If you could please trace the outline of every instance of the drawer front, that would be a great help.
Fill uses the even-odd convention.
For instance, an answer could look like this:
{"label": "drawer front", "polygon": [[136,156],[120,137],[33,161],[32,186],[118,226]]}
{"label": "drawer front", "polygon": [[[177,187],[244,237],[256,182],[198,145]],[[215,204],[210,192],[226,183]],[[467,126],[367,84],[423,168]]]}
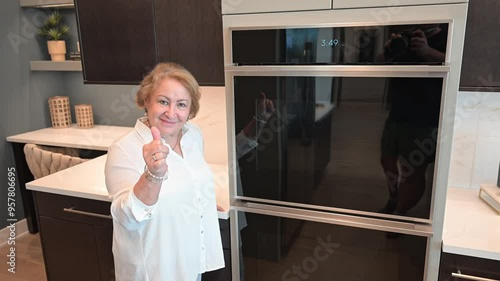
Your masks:
{"label": "drawer front", "polygon": [[[441,260],[439,281],[480,280],[484,280],[488,279],[495,280],[500,280],[500,261],[479,258],[475,257],[452,254],[446,253],[442,253]],[[477,279],[470,279],[475,277]]]}
{"label": "drawer front", "polygon": [[221,235],[223,249],[229,249],[231,248],[230,237],[230,226],[229,219],[219,219],[219,224]]}
{"label": "drawer front", "polygon": [[38,216],[42,216],[89,224],[106,227],[112,227],[112,220],[110,214],[110,209],[111,203],[102,201],[74,197],[47,193],[43,192],[34,192],[35,200]]}

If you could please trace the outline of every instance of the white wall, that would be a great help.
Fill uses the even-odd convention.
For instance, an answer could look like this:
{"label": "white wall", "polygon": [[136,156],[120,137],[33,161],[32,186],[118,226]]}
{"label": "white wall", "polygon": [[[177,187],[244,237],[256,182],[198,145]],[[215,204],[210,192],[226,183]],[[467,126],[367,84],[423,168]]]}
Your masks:
{"label": "white wall", "polygon": [[459,92],[457,99],[457,105],[452,150],[451,164],[449,178],[449,185],[454,187],[475,188],[479,188],[481,184],[496,184],[497,180],[500,158],[500,93],[476,92]]}
{"label": "white wall", "polygon": [[[36,27],[38,22],[46,16],[46,10],[38,9],[21,9],[18,1],[3,1],[1,5],[0,14],[0,97],[2,101],[0,105],[0,156],[0,168],[3,178],[7,179],[7,169],[15,166],[12,145],[6,141],[5,137],[50,126],[50,119],[47,99],[51,96],[65,94],[61,74],[56,72],[31,72],[29,68],[29,60],[37,60],[48,59],[46,40],[36,35]],[[8,225],[7,218],[7,192],[8,182],[4,179],[0,185],[0,211],[0,230]],[[25,217],[18,182],[16,182],[16,219],[20,220]]]}

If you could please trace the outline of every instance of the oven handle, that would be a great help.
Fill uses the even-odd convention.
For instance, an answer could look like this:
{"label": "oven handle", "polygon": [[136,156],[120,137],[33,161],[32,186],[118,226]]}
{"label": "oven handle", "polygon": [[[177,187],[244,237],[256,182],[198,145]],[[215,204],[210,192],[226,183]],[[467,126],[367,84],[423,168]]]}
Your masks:
{"label": "oven handle", "polygon": [[459,269],[458,272],[459,273],[451,273],[451,276],[455,278],[458,278],[466,280],[483,281],[500,281],[498,280],[492,279],[480,277],[470,275],[462,274]]}
{"label": "oven handle", "polygon": [[315,66],[311,65],[302,66],[287,66],[278,65],[274,66],[226,66],[225,71],[229,76],[233,75],[244,76],[283,76],[328,77],[336,76],[349,77],[435,77],[444,77],[450,72],[450,66],[445,65],[441,66],[403,66],[399,65],[387,66],[370,65],[366,66],[338,65]]}
{"label": "oven handle", "polygon": [[237,199],[231,203],[231,210],[241,211],[266,215],[324,223],[336,225],[340,225],[380,231],[393,232],[404,234],[427,237],[433,237],[432,225],[424,223],[404,222],[387,219],[382,219],[350,215],[338,213],[317,211],[296,208],[249,202],[245,202]]}

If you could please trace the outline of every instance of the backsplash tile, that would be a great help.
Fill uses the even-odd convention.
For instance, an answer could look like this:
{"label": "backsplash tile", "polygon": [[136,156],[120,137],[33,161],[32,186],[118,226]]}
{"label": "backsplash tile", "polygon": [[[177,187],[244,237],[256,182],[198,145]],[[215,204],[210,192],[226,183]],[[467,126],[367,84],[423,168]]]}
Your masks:
{"label": "backsplash tile", "polygon": [[457,103],[456,107],[455,120],[454,131],[455,133],[471,135],[476,135],[478,127],[479,117],[479,110],[481,103],[482,93],[472,92],[459,92],[457,96]]}
{"label": "backsplash tile", "polygon": [[457,98],[457,103],[449,178],[449,186],[472,188],[479,188],[480,184],[487,183],[492,184],[496,183],[500,158],[500,93],[459,92]]}
{"label": "backsplash tile", "polygon": [[476,149],[472,175],[471,188],[479,188],[481,184],[496,184],[497,180],[499,163],[500,159],[500,137],[484,137],[478,136],[476,142]]}
{"label": "backsplash tile", "polygon": [[489,136],[492,137],[500,137],[500,93],[484,93],[483,95],[481,104],[479,110],[479,122],[478,131],[477,135],[485,137]]}
{"label": "backsplash tile", "polygon": [[449,186],[459,187],[466,188],[470,187],[471,183],[472,172],[475,152],[476,146],[476,134],[464,134],[460,133],[454,135],[452,147],[452,151],[450,167],[449,180]]}
{"label": "backsplash tile", "polygon": [[201,87],[202,95],[200,102],[200,111],[194,119],[189,121],[199,126],[202,131],[204,138],[205,158],[208,163],[215,164],[227,165],[228,161],[227,134],[226,106],[225,91],[225,87]]}

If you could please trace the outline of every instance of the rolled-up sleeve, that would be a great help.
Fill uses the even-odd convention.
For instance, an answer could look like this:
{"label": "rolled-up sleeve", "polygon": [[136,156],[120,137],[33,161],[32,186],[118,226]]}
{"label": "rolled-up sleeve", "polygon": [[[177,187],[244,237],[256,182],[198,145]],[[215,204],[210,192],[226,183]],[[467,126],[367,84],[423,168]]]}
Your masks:
{"label": "rolled-up sleeve", "polygon": [[141,165],[143,166],[144,162],[140,153],[138,157],[133,151],[126,151],[119,143],[115,143],[109,148],[105,168],[105,175],[106,185],[110,199],[112,200],[111,210],[112,218],[127,230],[137,230],[152,217],[154,213],[155,205],[148,206],[138,199],[133,191],[133,188],[140,178],[142,174]]}
{"label": "rolled-up sleeve", "polygon": [[242,130],[240,133],[236,135],[236,145],[237,159],[241,158],[241,157],[249,152],[258,146],[258,142],[254,139],[251,139],[246,136]]}

